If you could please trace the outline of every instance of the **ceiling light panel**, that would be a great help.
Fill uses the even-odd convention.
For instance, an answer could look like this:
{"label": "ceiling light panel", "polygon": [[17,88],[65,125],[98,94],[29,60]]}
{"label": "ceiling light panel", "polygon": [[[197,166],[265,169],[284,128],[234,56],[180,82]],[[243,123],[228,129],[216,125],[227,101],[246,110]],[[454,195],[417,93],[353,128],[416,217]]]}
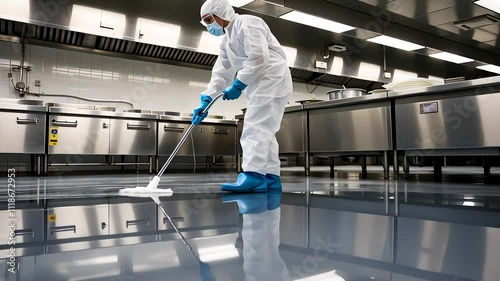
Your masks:
{"label": "ceiling light panel", "polygon": [[343,24],[322,18],[300,12],[296,11],[293,11],[279,17],[280,18],[302,24],[329,31],[336,33],[340,33],[355,29],[354,27]]}
{"label": "ceiling light panel", "polygon": [[461,56],[446,52],[440,52],[442,53],[433,54],[428,56],[438,59],[443,60],[450,62],[459,64],[466,63],[474,61],[475,60],[465,57]]}
{"label": "ceiling light panel", "polygon": [[500,66],[496,66],[496,65],[489,64],[489,65],[478,66],[477,68],[482,70],[498,74],[500,74]]}
{"label": "ceiling light panel", "polygon": [[384,35],[376,37],[366,40],[368,41],[379,44],[408,51],[412,51],[425,48],[425,46],[423,46],[406,41]]}
{"label": "ceiling light panel", "polygon": [[498,0],[481,0],[474,2],[474,3],[485,8],[493,11],[497,13],[500,13],[500,1]]}

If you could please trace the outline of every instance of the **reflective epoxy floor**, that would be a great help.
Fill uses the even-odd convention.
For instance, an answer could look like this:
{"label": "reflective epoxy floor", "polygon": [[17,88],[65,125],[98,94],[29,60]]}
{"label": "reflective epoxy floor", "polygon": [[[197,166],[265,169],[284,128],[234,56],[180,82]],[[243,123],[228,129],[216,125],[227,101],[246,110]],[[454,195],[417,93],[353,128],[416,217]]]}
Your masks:
{"label": "reflective epoxy floor", "polygon": [[[284,194],[237,194],[219,193],[220,183],[235,180],[235,173],[212,173],[207,174],[166,174],[159,187],[174,189],[173,197],[162,198],[162,205],[184,239],[180,236],[149,199],[120,198],[116,195],[120,188],[147,184],[151,177],[147,175],[120,175],[74,176],[40,178],[20,177],[16,183],[16,208],[26,210],[43,210],[42,234],[40,240],[16,244],[17,256],[14,275],[7,259],[0,260],[0,280],[73,280],[125,281],[182,280],[330,280],[357,281],[368,280],[423,281],[500,280],[500,186],[471,183],[456,184],[370,179],[333,179],[319,172],[308,178],[287,173],[283,178]],[[94,206],[105,209],[103,234],[92,235],[93,217],[100,217]],[[74,223],[75,228],[61,233],[52,232],[64,218]],[[7,245],[0,248],[2,258],[9,253]],[[145,224],[141,215],[154,217]],[[1,203],[7,202],[7,195],[0,194]],[[8,205],[2,204],[2,211],[6,212]],[[2,226],[1,236],[8,235]],[[19,236],[25,242],[31,237]]]}

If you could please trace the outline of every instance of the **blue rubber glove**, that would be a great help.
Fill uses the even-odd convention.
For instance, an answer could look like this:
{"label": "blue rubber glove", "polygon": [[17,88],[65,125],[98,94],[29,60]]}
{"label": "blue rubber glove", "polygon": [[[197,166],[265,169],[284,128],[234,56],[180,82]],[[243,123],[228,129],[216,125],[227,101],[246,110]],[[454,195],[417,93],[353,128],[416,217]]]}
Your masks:
{"label": "blue rubber glove", "polygon": [[223,96],[223,100],[234,100],[239,98],[242,93],[242,91],[248,86],[245,84],[237,79],[235,79],[232,84],[232,85],[227,88],[223,91],[224,95]]}
{"label": "blue rubber glove", "polygon": [[212,99],[210,96],[203,94],[201,96],[201,102],[199,107],[194,110],[194,113],[192,119],[192,123],[196,125],[200,125],[203,120],[205,119],[208,114],[208,111],[206,112],[202,115],[200,115],[201,112],[206,109],[212,100]]}

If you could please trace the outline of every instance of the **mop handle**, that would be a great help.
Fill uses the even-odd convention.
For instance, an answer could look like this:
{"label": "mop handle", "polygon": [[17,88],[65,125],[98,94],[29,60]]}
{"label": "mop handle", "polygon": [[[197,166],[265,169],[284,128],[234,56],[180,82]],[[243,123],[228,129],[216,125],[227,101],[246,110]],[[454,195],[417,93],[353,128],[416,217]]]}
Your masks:
{"label": "mop handle", "polygon": [[[195,126],[195,124],[191,124],[179,142],[179,143],[170,156],[160,171],[157,176],[161,177],[176,155],[188,137]],[[202,115],[206,113],[212,106],[223,94],[219,94],[213,99],[203,111],[198,114]]]}
{"label": "mop handle", "polygon": [[199,258],[194,252],[191,247],[188,243],[185,238],[182,234],[177,228],[170,217],[161,205],[162,204],[158,204],[159,207],[174,229],[190,252],[198,262],[201,262]]}

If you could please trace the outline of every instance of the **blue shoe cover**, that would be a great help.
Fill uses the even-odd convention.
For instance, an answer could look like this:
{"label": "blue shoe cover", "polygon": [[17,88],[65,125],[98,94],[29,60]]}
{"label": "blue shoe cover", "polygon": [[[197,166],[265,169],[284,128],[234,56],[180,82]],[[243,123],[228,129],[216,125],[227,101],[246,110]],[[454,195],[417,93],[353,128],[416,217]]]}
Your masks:
{"label": "blue shoe cover", "polygon": [[277,191],[281,192],[282,190],[282,186],[280,177],[276,175],[272,174],[266,174],[266,178],[268,191]]}
{"label": "blue shoe cover", "polygon": [[267,182],[265,176],[255,172],[244,172],[239,174],[235,183],[228,183],[222,185],[222,191],[241,192],[267,192]]}
{"label": "blue shoe cover", "polygon": [[280,192],[273,191],[269,191],[267,195],[267,210],[271,211],[277,209],[281,207],[281,201],[282,193]]}
{"label": "blue shoe cover", "polygon": [[266,212],[268,203],[268,195],[264,193],[257,193],[253,194],[222,194],[222,203],[232,203],[236,202],[238,206],[240,214],[256,214]]}

